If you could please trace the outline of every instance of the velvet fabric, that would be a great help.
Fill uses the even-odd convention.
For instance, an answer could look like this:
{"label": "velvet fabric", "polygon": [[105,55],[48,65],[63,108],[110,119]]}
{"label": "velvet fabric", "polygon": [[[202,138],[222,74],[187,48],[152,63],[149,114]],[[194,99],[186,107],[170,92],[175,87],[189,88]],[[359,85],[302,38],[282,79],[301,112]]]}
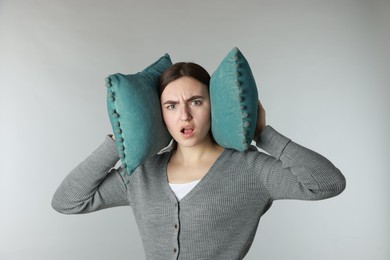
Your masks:
{"label": "velvet fabric", "polygon": [[148,158],[155,155],[163,148],[167,146],[172,138],[168,132],[163,121],[158,90],[158,80],[163,71],[172,65],[170,55],[166,54],[142,71],[135,74],[130,74],[126,75],[118,73],[110,75],[106,79],[107,93],[107,106],[110,122],[115,136],[117,148],[121,162],[126,174],[131,175],[135,168],[141,164]]}
{"label": "velvet fabric", "polygon": [[211,77],[210,86],[211,111],[212,123],[211,127],[214,138],[218,144],[226,148],[231,148],[240,151],[246,150],[251,143],[254,135],[257,120],[258,100],[258,92],[255,80],[248,62],[239,49],[234,47],[222,61]]}

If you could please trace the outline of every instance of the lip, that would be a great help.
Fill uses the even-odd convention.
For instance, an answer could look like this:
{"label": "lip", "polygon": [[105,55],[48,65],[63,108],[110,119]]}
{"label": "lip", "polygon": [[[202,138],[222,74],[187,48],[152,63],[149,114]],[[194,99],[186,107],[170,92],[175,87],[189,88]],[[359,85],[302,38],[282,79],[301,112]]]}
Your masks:
{"label": "lip", "polygon": [[194,135],[195,130],[194,127],[190,126],[184,126],[186,127],[182,127],[180,131],[181,135],[185,137],[186,138],[188,138]]}

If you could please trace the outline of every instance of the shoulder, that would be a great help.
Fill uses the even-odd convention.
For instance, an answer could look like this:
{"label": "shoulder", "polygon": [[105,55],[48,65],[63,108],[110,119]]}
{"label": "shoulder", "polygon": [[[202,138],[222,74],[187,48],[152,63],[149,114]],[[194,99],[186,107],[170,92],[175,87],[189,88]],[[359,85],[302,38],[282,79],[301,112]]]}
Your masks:
{"label": "shoulder", "polygon": [[265,157],[269,156],[267,153],[262,150],[259,150],[256,146],[252,145],[250,145],[247,150],[241,151],[240,151],[232,149],[227,149],[229,152],[230,156],[240,158],[247,160],[248,158],[257,157]]}
{"label": "shoulder", "polygon": [[259,150],[256,146],[251,145],[248,149],[244,151],[240,151],[232,149],[225,149],[224,156],[223,161],[224,159],[224,164],[227,166],[234,165],[238,165],[241,167],[248,168],[252,168],[253,164],[258,164],[272,157],[264,152]]}
{"label": "shoulder", "polygon": [[232,149],[226,149],[212,171],[213,176],[212,181],[218,184],[214,186],[222,190],[234,191],[233,194],[240,194],[247,198],[256,198],[257,201],[260,198],[268,198],[269,194],[263,184],[261,176],[265,173],[264,171],[266,163],[263,162],[269,157],[266,154],[258,150],[254,145],[243,151],[239,151]]}
{"label": "shoulder", "polygon": [[239,151],[231,149],[227,149],[227,154],[226,163],[228,167],[239,166],[243,170],[245,170],[255,175],[261,175],[261,174],[267,166],[272,165],[277,161],[274,157],[270,155],[266,152],[262,150],[259,150],[256,146],[252,145],[245,151]]}
{"label": "shoulder", "polygon": [[148,165],[153,164],[153,165],[157,164],[161,165],[160,164],[168,163],[167,162],[171,156],[173,150],[171,146],[168,146],[153,156],[152,156],[145,160],[146,161],[142,164],[144,165]]}
{"label": "shoulder", "polygon": [[132,176],[134,175],[135,176],[133,177],[146,175],[151,176],[158,174],[165,168],[171,154],[171,150],[164,150],[155,155],[148,158],[134,170]]}

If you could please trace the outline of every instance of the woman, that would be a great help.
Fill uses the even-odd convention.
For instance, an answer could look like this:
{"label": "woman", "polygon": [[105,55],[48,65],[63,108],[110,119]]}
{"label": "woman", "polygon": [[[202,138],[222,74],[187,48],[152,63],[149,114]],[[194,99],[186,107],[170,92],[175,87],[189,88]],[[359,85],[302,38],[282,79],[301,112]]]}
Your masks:
{"label": "woman", "polygon": [[201,66],[193,63],[177,63],[163,73],[160,80],[160,95],[162,112],[165,123],[174,140],[173,144],[170,148],[148,160],[136,169],[131,176],[121,175],[122,169],[111,169],[119,159],[113,139],[107,136],[103,144],[68,175],[54,195],[52,205],[57,211],[67,214],[85,213],[116,206],[130,205],[135,216],[143,242],[146,259],[243,259],[252,244],[260,218],[270,207],[273,201],[279,199],[292,199],[317,200],[332,197],[342,192],[345,187],[345,179],[338,169],[322,156],[291,141],[266,124],[264,110],[259,102],[259,114],[254,140],[257,146],[271,155],[264,154],[253,147],[243,152],[223,148],[214,141],[210,128],[210,101],[208,87],[210,76]]}

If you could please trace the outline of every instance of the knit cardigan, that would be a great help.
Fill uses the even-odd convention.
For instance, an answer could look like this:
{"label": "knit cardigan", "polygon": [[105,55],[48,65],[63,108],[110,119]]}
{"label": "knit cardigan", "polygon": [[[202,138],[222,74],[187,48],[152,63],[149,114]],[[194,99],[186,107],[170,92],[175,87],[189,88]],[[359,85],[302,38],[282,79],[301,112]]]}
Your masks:
{"label": "knit cardigan", "polygon": [[178,201],[168,184],[166,170],[172,151],[167,151],[151,158],[141,165],[129,176],[125,175],[122,168],[113,168],[119,159],[114,141],[108,136],[94,152],[69,173],[57,190],[52,199],[52,207],[59,212],[66,214],[86,213],[117,206],[131,205],[141,235],[146,259],[218,260],[243,259],[253,242],[261,216],[269,209],[274,200],[283,199],[318,200],[336,196],[344,190],[346,182],[340,171],[329,161],[321,155],[299,145],[279,133],[268,125],[262,132],[256,145],[268,153],[259,152],[254,146],[243,152],[230,149],[225,149],[204,177],[182,200]]}

